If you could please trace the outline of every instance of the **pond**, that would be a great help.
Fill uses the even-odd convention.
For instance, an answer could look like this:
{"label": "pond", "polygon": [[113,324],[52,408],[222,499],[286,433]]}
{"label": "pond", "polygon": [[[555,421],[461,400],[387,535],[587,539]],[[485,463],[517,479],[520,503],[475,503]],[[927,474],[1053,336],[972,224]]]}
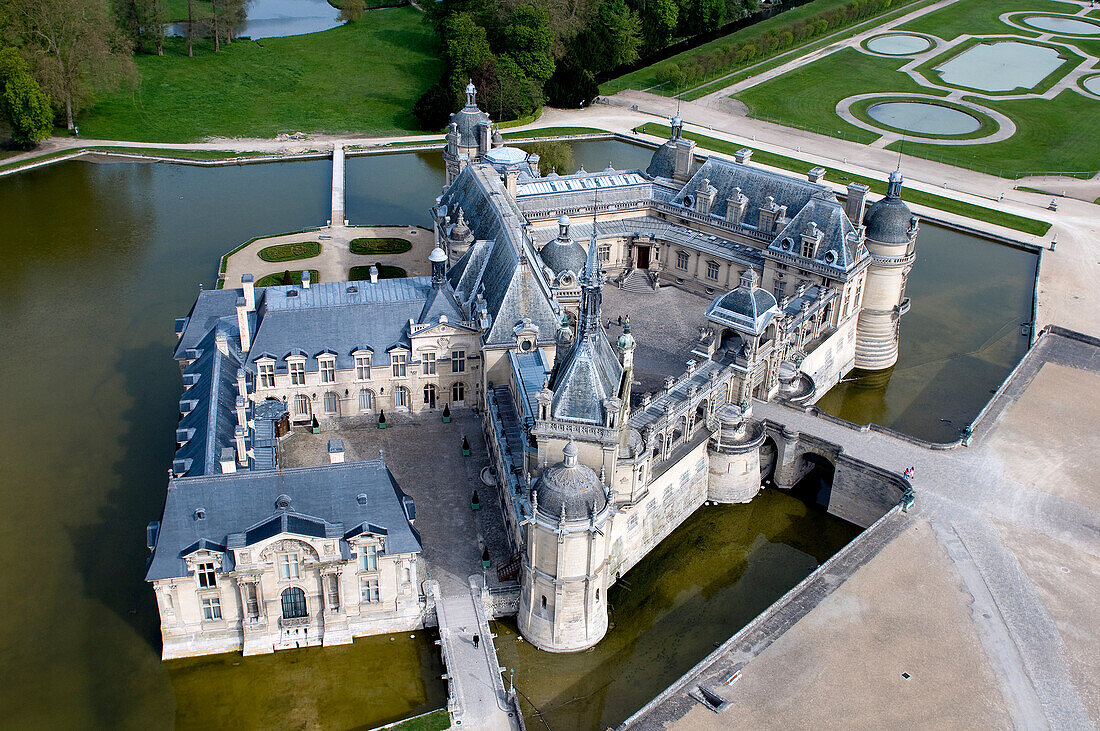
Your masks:
{"label": "pond", "polygon": [[937,67],[941,78],[945,83],[993,92],[1032,88],[1060,67],[1064,63],[1055,48],[1014,41],[977,44]]}
{"label": "pond", "polygon": [[[237,30],[236,36],[258,39],[299,35],[327,30],[343,24],[339,17],[340,11],[325,0],[248,0],[246,20]],[[186,23],[174,23],[170,28],[170,34],[183,37],[187,35]]]}
{"label": "pond", "polygon": [[[308,726],[369,727],[442,704],[443,688],[426,633],[360,640],[347,648],[286,652],[263,658],[222,657],[169,663],[159,660],[159,628],[151,589],[143,580],[146,556],[144,525],[162,512],[166,470],[172,457],[180,382],[178,366],[171,360],[173,319],[188,312],[200,284],[213,286],[219,256],[249,238],[321,225],[329,216],[330,161],[204,168],[178,165],[71,161],[0,179],[0,210],[4,211],[5,296],[0,299],[0,327],[9,348],[0,363],[8,418],[0,422],[0,505],[3,509],[0,548],[6,580],[0,589],[0,647],[12,672],[0,689],[6,724],[16,727]],[[909,291],[914,307],[902,323],[902,358],[889,381],[865,391],[830,394],[837,412],[858,421],[870,419],[935,438],[941,417],[968,421],[1023,352],[1017,323],[1028,318],[1035,256],[924,225]],[[731,537],[729,560],[707,574],[702,557],[724,548],[706,541],[707,531],[686,530],[666,579],[671,596],[654,588],[654,607],[624,589],[618,607],[639,606],[634,620],[620,610],[615,622],[643,633],[632,643],[649,647],[662,673],[669,674],[710,647],[666,647],[647,639],[651,627],[686,622],[676,606],[705,613],[705,636],[722,638],[833,551],[828,520],[768,492],[755,504],[703,511],[699,520],[716,521],[718,535]],[[444,176],[438,152],[349,159],[349,215],[355,222],[431,224],[428,212]],[[651,152],[620,142],[578,143],[574,163],[595,171],[608,165],[643,168]],[[366,684],[357,669],[383,666],[388,683]],[[258,698],[243,705],[229,690],[248,687]],[[741,605],[703,609],[715,598]],[[298,711],[277,716],[290,697]],[[30,559],[26,547],[49,544]],[[626,584],[641,585],[638,567]],[[764,587],[756,594],[745,594],[754,582]],[[317,682],[296,683],[304,672]]]}
{"label": "pond", "polygon": [[866,46],[871,51],[886,55],[913,55],[927,50],[932,46],[932,42],[923,36],[908,34],[890,34],[877,37],[867,41]]}
{"label": "pond", "polygon": [[1100,35],[1100,24],[1081,18],[1053,15],[1034,15],[1023,18],[1023,23],[1028,26],[1053,33],[1085,36]]}
{"label": "pond", "polygon": [[1096,76],[1093,76],[1086,79],[1082,82],[1084,88],[1093,94],[1100,96],[1100,75]]}
{"label": "pond", "polygon": [[891,101],[874,104],[867,109],[867,113],[872,119],[890,127],[922,134],[943,135],[954,135],[970,133],[979,130],[982,124],[976,117],[959,109],[932,103],[901,101]]}

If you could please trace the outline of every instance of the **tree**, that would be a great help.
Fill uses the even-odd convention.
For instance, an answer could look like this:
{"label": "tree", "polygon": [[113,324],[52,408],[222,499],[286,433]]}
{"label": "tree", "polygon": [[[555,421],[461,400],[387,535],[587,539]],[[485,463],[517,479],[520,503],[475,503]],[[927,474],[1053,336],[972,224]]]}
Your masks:
{"label": "tree", "polygon": [[136,78],[129,42],[118,30],[108,15],[105,0],[11,0],[12,21],[17,34],[23,39],[36,79],[55,104],[63,106],[67,127],[71,130],[75,128],[74,118],[77,111],[92,100],[94,90],[115,88]]}
{"label": "tree", "polygon": [[28,65],[15,48],[0,49],[0,114],[8,119],[12,130],[12,139],[18,146],[30,148],[49,136],[52,130],[53,116],[49,99],[32,76]]}
{"label": "tree", "polygon": [[168,23],[167,8],[167,0],[139,0],[139,14],[142,26],[142,34],[151,37],[158,56],[163,56],[163,44]]}
{"label": "tree", "polygon": [[444,78],[434,84],[418,99],[413,108],[413,113],[423,130],[438,130],[447,125],[451,113],[458,109],[461,103],[458,97]]}
{"label": "tree", "polygon": [[444,49],[451,68],[450,79],[451,88],[456,94],[461,92],[469,77],[475,69],[482,68],[490,64],[493,58],[485,28],[479,25],[471,14],[463,12],[453,15],[444,23]]}
{"label": "tree", "polygon": [[590,103],[599,94],[598,85],[591,71],[582,67],[570,58],[558,64],[555,73],[546,83],[544,87],[548,103],[552,106],[562,108],[578,108]]}
{"label": "tree", "polygon": [[644,37],[646,42],[651,49],[665,48],[672,40],[677,26],[679,14],[679,8],[674,0],[646,0],[641,18]]}
{"label": "tree", "polygon": [[472,78],[477,89],[482,107],[499,121],[518,118],[533,113],[542,103],[541,87],[537,82],[526,77],[519,65],[506,54],[489,60],[482,68],[473,71]]}
{"label": "tree", "polygon": [[343,0],[338,18],[342,21],[357,21],[362,18],[366,11],[366,7],[365,0]]}
{"label": "tree", "polygon": [[641,43],[641,25],[637,15],[629,8],[624,0],[604,0],[598,8],[594,22],[585,35],[583,50],[589,68],[597,72],[606,70],[638,60]]}
{"label": "tree", "polygon": [[560,174],[567,174],[573,171],[574,161],[572,147],[569,143],[560,141],[550,141],[527,144],[523,148],[529,153],[537,153],[540,157],[539,164],[540,174],[544,176],[556,171]]}
{"label": "tree", "polygon": [[549,15],[545,9],[529,5],[519,5],[513,12],[503,32],[502,48],[518,65],[529,78],[545,81],[554,73],[555,65],[553,54],[554,35],[549,26]]}

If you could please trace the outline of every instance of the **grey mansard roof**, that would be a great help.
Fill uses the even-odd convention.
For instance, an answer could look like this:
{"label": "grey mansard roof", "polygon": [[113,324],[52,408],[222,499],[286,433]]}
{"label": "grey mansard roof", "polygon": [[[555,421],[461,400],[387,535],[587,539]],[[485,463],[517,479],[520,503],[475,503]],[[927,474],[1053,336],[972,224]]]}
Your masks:
{"label": "grey mansard roof", "polygon": [[[244,472],[227,475],[176,478],[169,482],[163,518],[146,578],[150,581],[188,576],[184,557],[200,547],[224,553],[230,548],[240,548],[284,532],[313,537],[340,538],[341,556],[349,558],[347,539],[368,530],[385,535],[385,553],[415,553],[421,550],[420,534],[409,524],[413,501],[403,493],[383,461],[375,460],[276,471]],[[224,554],[222,573],[233,570],[232,553]],[[277,508],[276,500],[284,495],[290,498],[289,508]],[[365,496],[364,505],[356,498]]]}
{"label": "grey mansard roof", "polygon": [[491,166],[475,163],[466,166],[440,199],[444,212],[455,212],[461,208],[477,242],[447,273],[458,298],[474,318],[481,295],[491,323],[483,341],[488,345],[514,343],[514,327],[526,318],[539,327],[539,341],[552,341],[559,321],[550,304],[549,285],[542,277],[540,260],[533,246],[527,241],[523,228],[525,220],[504,188],[497,173]]}
{"label": "grey mansard roof", "polygon": [[831,197],[814,196],[793,217],[768,247],[769,251],[799,254],[802,234],[811,230],[811,223],[815,224],[822,234],[822,239],[816,250],[814,260],[817,264],[845,272],[849,271],[869,256],[855,228],[847,217],[840,203]]}
{"label": "grey mansard roof", "polygon": [[381,279],[374,285],[368,281],[317,283],[307,289],[291,286],[258,288],[258,325],[248,360],[251,365],[260,357],[271,357],[277,360],[276,372],[285,372],[287,355],[294,351],[305,353],[307,371],[317,371],[317,356],[324,352],[335,353],[337,369],[354,368],[354,350],[371,350],[373,365],[389,365],[389,350],[397,346],[410,348],[408,322],[437,322],[440,315],[445,315],[451,324],[460,325],[465,318],[450,288],[434,289],[429,276],[397,279]]}
{"label": "grey mansard roof", "polygon": [[738,163],[712,157],[707,159],[673,199],[674,204],[683,206],[686,196],[694,196],[700,181],[705,178],[717,191],[712,214],[724,217],[726,209],[726,201],[734,196],[734,189],[739,187],[748,200],[744,223],[751,227],[759,226],[759,209],[765,206],[770,195],[778,206],[787,206],[787,216],[792,217],[816,195],[822,198],[835,200],[835,196],[828,186]]}
{"label": "grey mansard roof", "polygon": [[[236,396],[236,375],[243,363],[238,340],[235,334],[227,338],[228,355],[220,353],[216,345],[216,334],[220,330],[229,334],[230,323],[218,320],[207,332],[203,339],[193,344],[199,355],[184,371],[184,391],[180,398],[180,411],[183,415],[177,424],[176,441],[183,444],[177,449],[173,462],[173,470],[178,474],[200,475],[217,473],[221,449],[234,446],[234,431],[237,425],[235,406]],[[235,316],[231,326],[236,331]]]}

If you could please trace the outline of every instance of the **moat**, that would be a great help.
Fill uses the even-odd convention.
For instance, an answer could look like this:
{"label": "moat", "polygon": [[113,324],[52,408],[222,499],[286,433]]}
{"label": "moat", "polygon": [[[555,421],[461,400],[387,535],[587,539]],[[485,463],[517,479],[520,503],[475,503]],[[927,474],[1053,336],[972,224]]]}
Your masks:
{"label": "moat", "polygon": [[[0,320],[14,350],[0,367],[10,394],[0,454],[7,519],[2,537],[8,586],[2,645],[12,666],[21,668],[0,694],[12,725],[207,725],[224,723],[230,705],[245,725],[370,726],[443,705],[443,687],[428,635],[370,638],[337,650],[310,650],[259,659],[231,656],[162,664],[151,592],[142,579],[146,551],[140,526],[160,512],[166,466],[170,460],[180,375],[170,356],[172,319],[187,309],[199,281],[211,287],[219,255],[252,236],[317,226],[328,217],[329,161],[209,169],[167,165],[67,163],[0,180],[0,204],[9,216],[3,246],[11,271]],[[608,724],[627,715],[850,539],[855,530],[779,493],[767,491],[750,506],[702,509],[612,592],[615,627],[604,646],[567,661],[553,681],[529,687],[541,657],[529,657],[505,629],[499,641],[502,664],[520,666],[517,681],[531,704],[566,728],[585,719]],[[949,441],[974,414],[1027,347],[1019,326],[1030,319],[1035,255],[925,225],[909,291],[914,305],[903,326],[901,359],[886,386],[851,381],[827,397],[821,407],[855,421],[873,420],[925,438]],[[427,211],[444,177],[437,153],[352,159],[348,171],[348,217],[355,223],[431,224]],[[641,166],[651,153],[619,143],[578,143],[575,163],[590,168]],[[346,667],[387,668],[385,688],[367,688]],[[55,526],[53,540],[37,561],[14,560],[41,542],[44,525]],[[254,708],[238,706],[232,689],[267,687]],[[691,546],[681,563],[661,562],[661,554]],[[711,562],[716,536],[723,536],[721,562]],[[596,679],[610,669],[618,679],[602,689]],[[681,627],[688,621],[699,629],[685,641]],[[346,702],[349,689],[361,694],[357,703]]]}

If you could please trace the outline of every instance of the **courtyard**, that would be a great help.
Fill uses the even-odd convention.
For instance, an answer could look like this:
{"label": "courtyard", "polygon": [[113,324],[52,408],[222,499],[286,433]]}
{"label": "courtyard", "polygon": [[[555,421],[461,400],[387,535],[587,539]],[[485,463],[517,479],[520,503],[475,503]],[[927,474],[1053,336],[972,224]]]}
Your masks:
{"label": "courtyard", "polygon": [[[479,417],[470,409],[454,409],[451,423],[442,423],[441,412],[437,410],[415,415],[387,413],[387,429],[378,429],[375,422],[313,434],[307,429],[296,429],[280,443],[280,465],[285,468],[325,464],[329,461],[327,446],[330,439],[344,440],[346,462],[383,458],[403,491],[414,499],[416,510],[415,528],[420,532],[423,546],[420,580],[438,580],[444,594],[466,592],[470,575],[482,574],[482,548],[488,547],[492,566],[485,573],[490,586],[497,585],[497,570],[511,555],[495,490],[481,483],[480,473],[489,463]],[[471,510],[471,499],[476,489],[480,499],[480,510]],[[462,437],[468,438],[471,455],[462,456]]]}

